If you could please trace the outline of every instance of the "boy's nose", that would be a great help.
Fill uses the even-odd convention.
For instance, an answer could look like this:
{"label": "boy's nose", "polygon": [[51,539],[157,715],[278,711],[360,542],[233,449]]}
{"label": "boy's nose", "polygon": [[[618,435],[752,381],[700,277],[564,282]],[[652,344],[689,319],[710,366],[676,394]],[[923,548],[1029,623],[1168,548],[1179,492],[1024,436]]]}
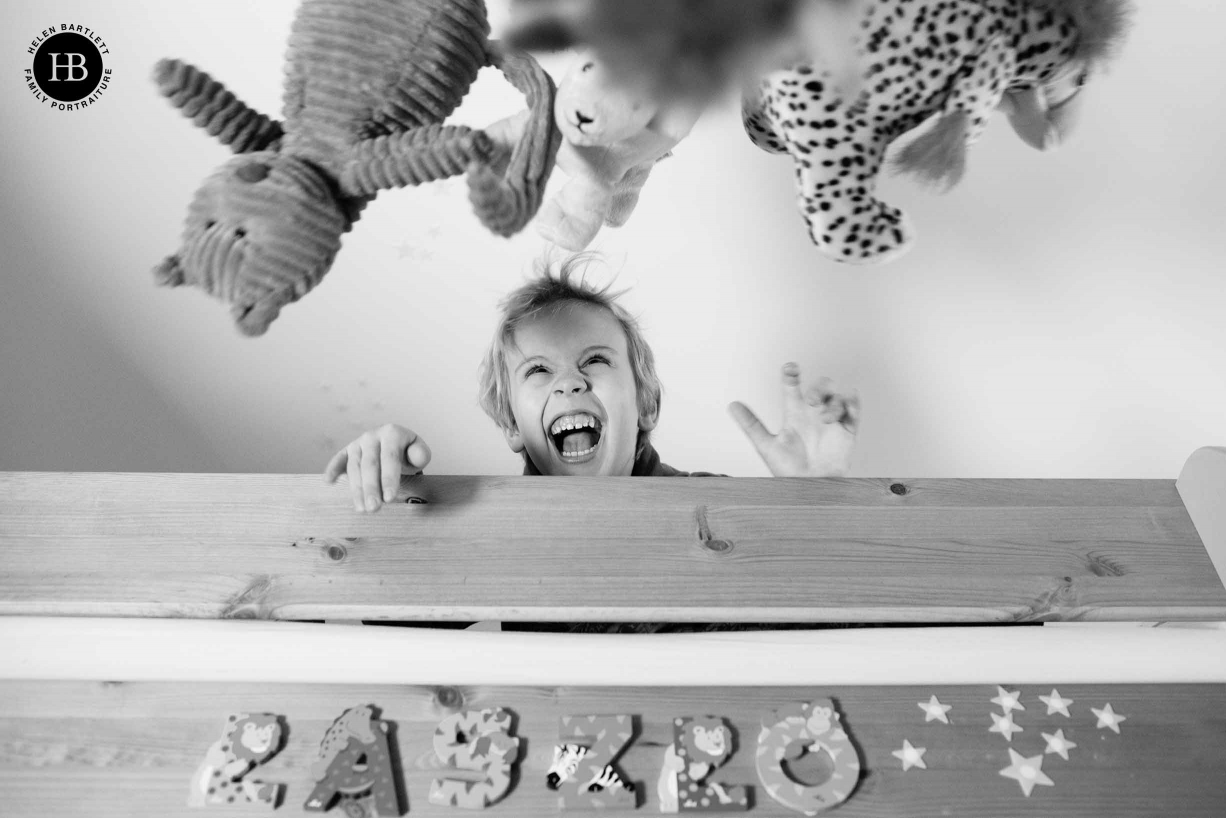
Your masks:
{"label": "boy's nose", "polygon": [[588,390],[588,384],[585,378],[581,375],[577,373],[561,374],[555,384],[555,392],[562,394],[580,394]]}

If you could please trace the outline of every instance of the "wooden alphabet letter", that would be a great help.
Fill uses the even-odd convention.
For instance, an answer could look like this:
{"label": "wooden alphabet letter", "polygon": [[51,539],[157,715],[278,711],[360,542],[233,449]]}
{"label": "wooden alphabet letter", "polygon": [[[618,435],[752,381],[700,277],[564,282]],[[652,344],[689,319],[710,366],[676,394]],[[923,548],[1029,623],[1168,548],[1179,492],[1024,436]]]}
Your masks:
{"label": "wooden alphabet letter", "polygon": [[396,786],[388,739],[388,723],[375,717],[372,705],[347,709],[329,728],[321,744],[319,757],[311,764],[310,773],[316,784],[303,806],[305,811],[326,812],[339,799],[346,815],[362,815],[366,818],[383,818],[402,815]]}
{"label": "wooden alphabet letter", "polygon": [[[756,766],[761,783],[771,797],[784,806],[807,815],[815,815],[846,800],[857,784],[860,766],[856,749],[840,724],[840,716],[828,699],[778,709],[763,718],[756,756]],[[827,780],[819,784],[804,784],[791,777],[784,769],[784,763],[795,760],[808,751],[824,751],[832,765],[832,771]]]}
{"label": "wooden alphabet letter", "polygon": [[609,716],[567,716],[560,719],[560,744],[555,746],[553,761],[547,773],[547,786],[559,792],[561,809],[610,808],[634,809],[637,805],[637,797],[633,783],[625,781],[613,764],[630,742],[633,735],[633,717],[626,715]]}
{"label": "wooden alphabet letter", "polygon": [[432,780],[428,798],[430,803],[476,809],[482,809],[494,803],[504,796],[510,787],[513,766],[519,755],[519,739],[510,735],[511,715],[501,707],[452,714],[443,719],[434,734],[434,748],[437,758],[455,770],[478,771],[484,778],[441,778]]}
{"label": "wooden alphabet letter", "polygon": [[748,810],[748,788],[744,786],[725,787],[718,783],[705,784],[704,780],[732,755],[732,729],[724,719],[716,717],[699,718],[678,718],[674,720],[674,742],[668,747],[657,788],[661,812],[737,812]]}
{"label": "wooden alphabet letter", "polygon": [[210,747],[204,760],[194,774],[187,803],[189,807],[200,807],[231,804],[253,804],[269,809],[275,809],[284,789],[283,785],[243,779],[246,774],[269,759],[279,751],[284,732],[279,716],[271,714],[251,714],[241,713],[229,717],[221,738]]}

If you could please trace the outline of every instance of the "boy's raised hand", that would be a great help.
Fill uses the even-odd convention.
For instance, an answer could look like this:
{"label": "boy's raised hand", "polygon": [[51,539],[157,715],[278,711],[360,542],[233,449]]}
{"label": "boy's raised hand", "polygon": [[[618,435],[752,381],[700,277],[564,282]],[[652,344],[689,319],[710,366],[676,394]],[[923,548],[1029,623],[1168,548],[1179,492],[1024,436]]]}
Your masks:
{"label": "boy's raised hand", "polygon": [[325,481],[333,484],[342,473],[347,473],[352,498],[356,511],[377,511],[383,503],[393,500],[399,487],[401,474],[417,474],[429,463],[431,456],[430,448],[411,430],[395,424],[387,424],[365,433],[335,454],[328,464],[324,473]]}
{"label": "boy's raised hand", "polygon": [[802,391],[799,366],[789,362],[783,368],[784,422],[778,434],[770,434],[752,410],[742,403],[734,402],[729,407],[730,412],[748,437],[774,476],[841,476],[847,473],[858,430],[860,410],[859,397],[854,391],[847,395],[839,394],[829,378],[822,378]]}

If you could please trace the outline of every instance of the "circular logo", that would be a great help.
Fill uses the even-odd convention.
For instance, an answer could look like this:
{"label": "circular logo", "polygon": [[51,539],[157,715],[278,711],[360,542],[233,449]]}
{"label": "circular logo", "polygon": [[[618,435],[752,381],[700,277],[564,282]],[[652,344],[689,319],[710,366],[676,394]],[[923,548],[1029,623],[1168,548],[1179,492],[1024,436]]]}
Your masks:
{"label": "circular logo", "polygon": [[72,24],[63,24],[43,30],[32,40],[28,51],[33,57],[31,66],[25,70],[28,89],[40,100],[59,110],[75,110],[95,102],[108,85],[111,78],[111,70],[105,66],[105,56],[110,53],[104,40],[88,27]]}
{"label": "circular logo", "polygon": [[50,37],[41,44],[34,55],[33,68],[36,83],[46,96],[61,102],[76,102],[89,96],[100,84],[103,70],[102,57],[96,45],[84,35],[73,32],[63,32]]}

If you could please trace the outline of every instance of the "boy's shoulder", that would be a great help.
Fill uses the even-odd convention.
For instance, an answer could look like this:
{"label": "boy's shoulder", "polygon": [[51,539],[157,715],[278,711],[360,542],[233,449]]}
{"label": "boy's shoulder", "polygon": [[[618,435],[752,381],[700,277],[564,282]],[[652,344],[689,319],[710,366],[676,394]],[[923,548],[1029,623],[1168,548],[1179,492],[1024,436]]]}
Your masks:
{"label": "boy's shoulder", "polygon": [[647,443],[641,455],[637,458],[631,476],[675,477],[692,477],[727,476],[714,473],[701,471],[690,472],[682,471],[662,462],[651,444]]}

